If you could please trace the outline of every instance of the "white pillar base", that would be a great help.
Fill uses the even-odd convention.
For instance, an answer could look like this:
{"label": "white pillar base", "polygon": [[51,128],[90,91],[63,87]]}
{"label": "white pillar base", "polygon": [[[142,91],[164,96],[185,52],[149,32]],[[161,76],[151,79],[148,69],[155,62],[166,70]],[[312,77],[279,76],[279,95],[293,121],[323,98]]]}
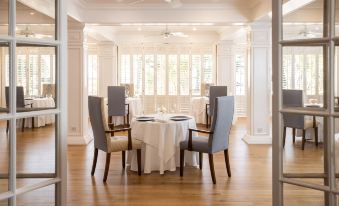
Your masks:
{"label": "white pillar base", "polygon": [[248,144],[272,144],[272,136],[270,135],[254,135],[256,136],[247,134],[241,139]]}

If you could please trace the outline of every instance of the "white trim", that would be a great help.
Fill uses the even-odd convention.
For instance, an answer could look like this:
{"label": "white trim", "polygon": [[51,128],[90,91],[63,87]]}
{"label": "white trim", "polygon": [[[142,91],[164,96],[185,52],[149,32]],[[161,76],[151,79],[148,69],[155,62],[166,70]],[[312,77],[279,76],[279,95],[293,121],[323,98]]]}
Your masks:
{"label": "white trim", "polygon": [[252,135],[247,134],[241,139],[248,144],[270,144],[268,145],[272,144],[272,135],[256,135],[254,136]]}

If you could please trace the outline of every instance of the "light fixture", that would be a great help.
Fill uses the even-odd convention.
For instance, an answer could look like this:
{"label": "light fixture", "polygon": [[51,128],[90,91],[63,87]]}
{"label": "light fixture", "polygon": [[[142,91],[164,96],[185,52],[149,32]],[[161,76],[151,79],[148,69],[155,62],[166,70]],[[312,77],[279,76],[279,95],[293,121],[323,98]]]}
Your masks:
{"label": "light fixture", "polygon": [[[311,3],[316,0],[291,0],[283,4],[282,9],[282,14],[285,15],[290,13],[298,9]],[[271,18],[272,16],[272,12],[269,12],[268,14]]]}
{"label": "light fixture", "polygon": [[193,31],[197,31],[197,28],[195,27],[192,28]]}
{"label": "light fixture", "polygon": [[28,14],[33,15],[35,14],[35,12],[31,12]]}

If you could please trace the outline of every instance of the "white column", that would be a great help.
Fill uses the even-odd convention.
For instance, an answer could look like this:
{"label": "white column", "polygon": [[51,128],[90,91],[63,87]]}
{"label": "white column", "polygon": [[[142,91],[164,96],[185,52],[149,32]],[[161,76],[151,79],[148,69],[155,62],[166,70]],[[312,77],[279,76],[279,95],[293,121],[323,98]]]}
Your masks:
{"label": "white column", "polygon": [[89,128],[88,105],[87,75],[86,63],[87,57],[87,49],[84,45],[84,24],[77,22],[74,20],[69,20],[68,27],[68,144],[87,144],[93,139],[91,132]]}
{"label": "white column", "polygon": [[115,86],[118,84],[117,77],[118,76],[117,69],[117,46],[112,42],[102,42],[98,45],[99,57],[98,55],[99,63],[99,96],[106,97],[107,97],[107,87],[110,86]]}
{"label": "white column", "polygon": [[250,61],[249,78],[248,103],[248,128],[247,133],[243,140],[250,144],[271,144],[272,140],[271,129],[271,62],[271,28],[269,24],[254,24],[251,26],[250,45]]}

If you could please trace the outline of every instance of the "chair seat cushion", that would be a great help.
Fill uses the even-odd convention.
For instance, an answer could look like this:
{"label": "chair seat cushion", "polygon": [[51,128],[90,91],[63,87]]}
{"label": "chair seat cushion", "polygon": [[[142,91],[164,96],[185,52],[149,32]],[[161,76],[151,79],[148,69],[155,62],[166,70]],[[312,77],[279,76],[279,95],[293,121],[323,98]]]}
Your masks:
{"label": "chair seat cushion", "polygon": [[[304,125],[304,129],[313,128],[313,120],[305,120]],[[316,125],[318,126],[319,124],[320,123],[316,121]]]}
{"label": "chair seat cushion", "polygon": [[[207,137],[197,136],[193,136],[192,139],[192,150],[195,151],[200,152],[207,153],[211,152],[209,151],[208,142],[209,138]],[[188,149],[188,140],[186,140],[181,142],[180,143],[180,148],[181,150],[185,150]]]}
{"label": "chair seat cushion", "polygon": [[[128,137],[126,136],[115,136],[111,137],[111,151],[109,152],[115,152],[128,150]],[[141,149],[142,143],[140,140],[133,139],[132,142],[132,149]]]}

